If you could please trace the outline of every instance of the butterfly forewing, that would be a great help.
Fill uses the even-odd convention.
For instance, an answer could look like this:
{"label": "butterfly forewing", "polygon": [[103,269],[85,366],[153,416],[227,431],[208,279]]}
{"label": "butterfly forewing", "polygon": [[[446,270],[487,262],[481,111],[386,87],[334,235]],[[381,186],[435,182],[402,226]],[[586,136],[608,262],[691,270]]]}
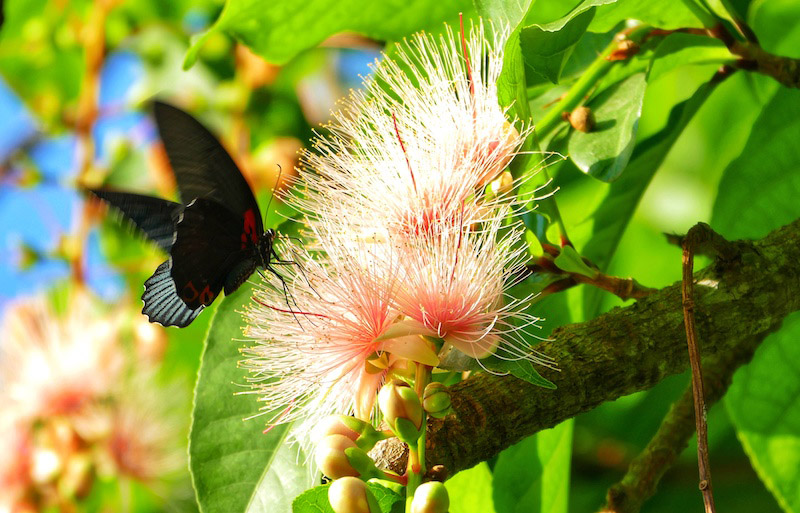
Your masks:
{"label": "butterfly forewing", "polygon": [[187,204],[198,198],[211,199],[224,206],[233,213],[245,219],[252,217],[253,231],[257,236],[264,232],[257,203],[250,187],[231,157],[214,136],[201,124],[191,116],[179,109],[161,102],[154,102],[154,111],[159,132],[174,172],[183,202]]}
{"label": "butterfly forewing", "polygon": [[124,192],[96,189],[89,189],[93,194],[106,202],[117,210],[147,237],[165,251],[169,252],[173,242],[175,225],[180,214],[184,207],[180,204],[159,198]]}

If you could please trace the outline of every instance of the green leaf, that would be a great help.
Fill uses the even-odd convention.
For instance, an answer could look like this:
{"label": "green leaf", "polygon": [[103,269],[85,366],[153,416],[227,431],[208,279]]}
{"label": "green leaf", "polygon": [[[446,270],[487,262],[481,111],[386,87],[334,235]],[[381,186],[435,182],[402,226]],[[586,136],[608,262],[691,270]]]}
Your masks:
{"label": "green leaf", "polygon": [[675,33],[666,37],[653,54],[651,67],[648,72],[648,81],[653,81],[659,78],[664,74],[680,66],[691,65],[709,65],[717,67],[732,60],[731,54],[720,40],[705,36],[681,33]]}
{"label": "green leaf", "polygon": [[628,19],[638,20],[644,23],[663,29],[669,30],[689,27],[702,28],[702,24],[682,2],[666,2],[662,0],[621,0],[611,5],[599,8],[596,16],[589,28],[593,32],[606,32],[618,27],[621,21]]}
{"label": "green leaf", "polygon": [[574,248],[570,246],[565,246],[561,248],[559,256],[554,259],[554,263],[558,268],[567,272],[580,274],[592,278],[597,275],[597,271],[588,266]]}
{"label": "green leaf", "polygon": [[756,471],[762,480],[786,512],[800,512],[800,446],[800,402],[796,401],[800,393],[800,345],[796,344],[800,336],[800,313],[794,313],[785,319],[780,331],[769,336],[761,345],[752,362],[738,371],[725,398],[725,403],[740,440]]}
{"label": "green leaf", "polygon": [[637,73],[606,90],[588,104],[593,111],[596,122],[595,129],[587,133],[575,130],[571,133],[568,144],[568,152],[572,160],[581,171],[602,181],[609,182],[616,180],[620,176],[627,165],[633,151],[646,85],[645,73]]}
{"label": "green leaf", "polygon": [[[330,484],[318,486],[305,491],[294,500],[291,511],[294,513],[333,513],[328,497],[328,491]],[[377,501],[382,513],[403,513],[405,500],[403,495],[392,489],[386,487],[371,479],[366,485]]]}
{"label": "green leaf", "polygon": [[[756,353],[751,363],[737,373],[725,399],[725,403],[742,444],[759,476],[786,511],[800,511],[800,489],[797,484],[800,478],[800,404],[797,400],[800,388],[800,347],[796,342],[800,336],[800,314],[796,313],[786,318],[780,331],[768,337]],[[760,113],[741,155],[726,168],[719,187],[717,200],[713,208],[712,225],[728,238],[758,238],[772,230],[800,217],[800,146],[800,92],[781,87]]]}
{"label": "green leaf", "polygon": [[[690,98],[674,106],[665,127],[636,146],[625,174],[611,185],[605,198],[593,215],[594,228],[592,236],[583,249],[581,253],[601,269],[607,268],[632,215],[651,179],[662,163],[677,139],[714,89],[715,84],[709,82],[700,86]],[[594,318],[599,311],[602,291],[595,288],[586,288],[584,298],[584,316],[588,319]]]}
{"label": "green leaf", "polygon": [[800,91],[781,88],[764,108],[755,123],[749,139],[739,157],[732,162],[725,171],[719,185],[718,196],[713,209],[712,225],[728,238],[756,238],[764,236],[770,231],[800,217],[800,144]]}
{"label": "green leaf", "polygon": [[300,3],[290,0],[276,0],[266,3],[259,0],[227,0],[220,16],[212,27],[195,41],[187,54],[184,67],[192,66],[204,42],[218,31],[226,32],[269,61],[280,64],[287,62],[300,52],[315,46],[331,35],[342,32],[355,32],[376,40],[389,40],[398,39],[418,30],[428,28],[438,28],[442,21],[450,19],[458,12],[472,10],[472,3],[468,0],[411,0],[404,2],[372,2],[361,0],[341,0],[333,3],[328,0],[311,0]]}
{"label": "green leaf", "polygon": [[307,457],[297,444],[287,444],[285,440],[291,426],[281,424],[264,434],[264,423],[259,418],[244,420],[258,412],[258,404],[251,394],[239,394],[243,389],[235,384],[244,382],[244,371],[239,367],[242,327],[240,312],[250,300],[252,288],[248,283],[221,302],[208,332],[196,389],[189,448],[191,473],[201,511],[210,512],[224,511],[228,513],[272,511],[288,511],[292,498],[311,485],[311,473],[302,464]]}
{"label": "green leaf", "polygon": [[482,360],[481,363],[487,368],[493,371],[504,373],[509,373],[536,386],[551,389],[557,389],[556,385],[542,376],[530,361],[526,360],[513,360],[501,359],[493,355]]}
{"label": "green leaf", "polygon": [[586,31],[595,14],[595,6],[612,3],[617,0],[585,0],[563,17],[548,24],[535,24],[521,28],[520,40],[524,62],[537,73],[554,83],[558,83],[559,78],[565,62],[571,53],[574,46]]}
{"label": "green leaf", "polygon": [[488,513],[496,513],[492,497],[493,491],[493,476],[491,470],[486,462],[482,462],[470,469],[462,471],[446,481],[445,486],[448,492],[450,499],[449,513],[471,513],[475,512]]}
{"label": "green leaf", "polygon": [[570,419],[553,428],[538,433],[507,449],[500,454],[494,467],[493,478],[494,489],[493,496],[496,509],[505,513],[564,513],[568,511],[568,502],[573,425],[574,421]]}

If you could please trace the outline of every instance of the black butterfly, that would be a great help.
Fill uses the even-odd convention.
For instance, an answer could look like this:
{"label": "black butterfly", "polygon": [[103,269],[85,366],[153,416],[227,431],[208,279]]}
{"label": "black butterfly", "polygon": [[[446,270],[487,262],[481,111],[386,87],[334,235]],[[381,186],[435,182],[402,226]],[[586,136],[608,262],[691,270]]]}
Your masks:
{"label": "black butterfly", "polygon": [[175,175],[183,204],[149,196],[103,189],[90,189],[92,193],[117,209],[150,239],[170,255],[145,283],[143,312],[151,321],[167,326],[184,327],[191,323],[204,308],[212,303],[224,287],[225,295],[233,293],[259,266],[278,276],[286,292],[286,285],[281,276],[271,267],[271,263],[289,264],[294,262],[280,260],[273,246],[276,234],[273,229],[264,230],[258,206],[252,191],[233,160],[213,135],[193,117],[176,107],[160,102],[154,102],[155,120]]}

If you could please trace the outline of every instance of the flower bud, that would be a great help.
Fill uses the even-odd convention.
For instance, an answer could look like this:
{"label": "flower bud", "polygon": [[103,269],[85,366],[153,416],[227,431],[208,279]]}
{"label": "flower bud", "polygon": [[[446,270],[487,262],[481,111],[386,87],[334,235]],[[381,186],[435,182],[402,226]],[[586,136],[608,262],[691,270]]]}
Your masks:
{"label": "flower bud", "polygon": [[422,426],[423,411],[420,400],[415,391],[405,384],[394,382],[390,382],[383,386],[378,397],[379,406],[386,422],[396,435],[407,444],[415,446]]}
{"label": "flower bud", "polygon": [[356,443],[349,438],[341,434],[331,434],[321,439],[316,448],[316,462],[323,474],[333,479],[338,479],[347,476],[358,476],[359,472],[352,466],[345,452],[349,448],[357,448]]}
{"label": "flower bud", "polygon": [[449,497],[446,489],[443,483],[435,481],[430,481],[419,486],[414,493],[411,506],[411,513],[447,513],[449,506]]}
{"label": "flower bud", "polygon": [[423,407],[426,412],[435,418],[444,418],[451,410],[451,398],[446,386],[442,383],[434,382],[427,385],[423,394]]}
{"label": "flower bud", "polygon": [[318,441],[331,434],[340,434],[354,441],[358,447],[366,451],[371,449],[379,441],[388,437],[379,432],[369,423],[351,416],[341,415],[334,415],[326,417],[314,431],[314,440]]}
{"label": "flower bud", "polygon": [[374,462],[363,449],[359,448],[354,441],[342,434],[330,434],[321,439],[317,446],[316,461],[322,472],[327,476],[333,479],[337,479],[347,476],[353,476],[366,478],[377,477],[380,473],[375,466]]}
{"label": "flower bud", "polygon": [[344,477],[334,481],[330,486],[328,490],[328,498],[332,508],[335,513],[380,513],[380,509],[377,502],[365,483],[359,479],[354,477]]}

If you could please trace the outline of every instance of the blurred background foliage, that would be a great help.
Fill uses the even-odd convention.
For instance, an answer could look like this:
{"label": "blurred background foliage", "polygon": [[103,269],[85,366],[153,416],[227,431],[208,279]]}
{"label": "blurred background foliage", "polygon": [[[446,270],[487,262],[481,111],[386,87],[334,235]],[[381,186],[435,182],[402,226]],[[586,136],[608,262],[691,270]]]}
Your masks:
{"label": "blurred background foliage", "polygon": [[[20,403],[48,402],[37,411],[21,411],[2,404],[0,488],[19,494],[19,511],[196,511],[185,450],[192,406],[191,398],[212,313],[204,313],[187,329],[167,329],[148,324],[139,312],[142,284],[163,258],[153,246],[137,238],[79,191],[81,186],[107,185],[175,199],[175,184],[147,107],[154,96],[182,106],[218,133],[265,205],[276,185],[278,164],[288,176],[315,128],[327,121],[337,99],[359,84],[386,43],[421,29],[440,30],[443,22],[504,9],[502,2],[427,1],[379,2],[367,9],[356,0],[306,2],[301,10],[290,2],[191,0],[5,0],[0,41],[0,307],[4,320],[0,343],[0,385]],[[560,211],[574,245],[613,275],[632,276],[645,285],[658,288],[680,279],[680,250],[667,244],[662,233],[682,233],[698,221],[713,222],[726,236],[763,236],[775,223],[766,222],[756,230],[739,230],[733,213],[715,205],[725,172],[742,153],[755,125],[779,87],[771,78],[738,72],[716,88],[685,127],[680,127],[664,160],[632,161],[620,179],[609,184],[581,171],[578,157],[551,165]],[[608,403],[551,432],[538,435],[449,481],[454,513],[477,511],[594,511],[656,429],[669,406],[687,385],[688,375],[671,377],[651,390]],[[636,142],[644,141],[671,126],[670,111],[707,82],[724,60],[712,44],[678,41],[672,49],[653,47],[611,70],[591,93],[598,93],[645,69],[651,69],[643,96]],[[700,27],[683,3],[652,1],[601,5],[578,37],[556,84],[530,66],[526,69],[531,115],[535,121],[575,81],[630,16],[663,28]],[[780,511],[778,503],[754,471],[723,403],[709,412],[711,457],[718,508],[727,512]],[[800,4],[787,0],[736,0],[731,3],[752,25],[766,50],[800,58]],[[699,508],[695,451],[691,445],[642,511],[655,513]],[[616,297],[580,287],[549,298],[534,308],[552,326],[591,317],[622,303]],[[537,0],[525,22],[543,24],[560,18],[578,2]],[[553,132],[548,150],[581,154],[565,124]],[[611,226],[622,238],[597,246],[596,233]],[[75,353],[100,355],[88,363],[65,365]],[[764,183],[745,183],[728,188],[754,195]],[[800,482],[794,481],[796,497],[782,502],[786,511],[797,511]],[[33,347],[50,354],[50,363],[37,362]],[[47,342],[48,333],[62,333],[58,349]],[[268,225],[280,221],[278,204]],[[796,106],[797,95],[780,100]]]}

